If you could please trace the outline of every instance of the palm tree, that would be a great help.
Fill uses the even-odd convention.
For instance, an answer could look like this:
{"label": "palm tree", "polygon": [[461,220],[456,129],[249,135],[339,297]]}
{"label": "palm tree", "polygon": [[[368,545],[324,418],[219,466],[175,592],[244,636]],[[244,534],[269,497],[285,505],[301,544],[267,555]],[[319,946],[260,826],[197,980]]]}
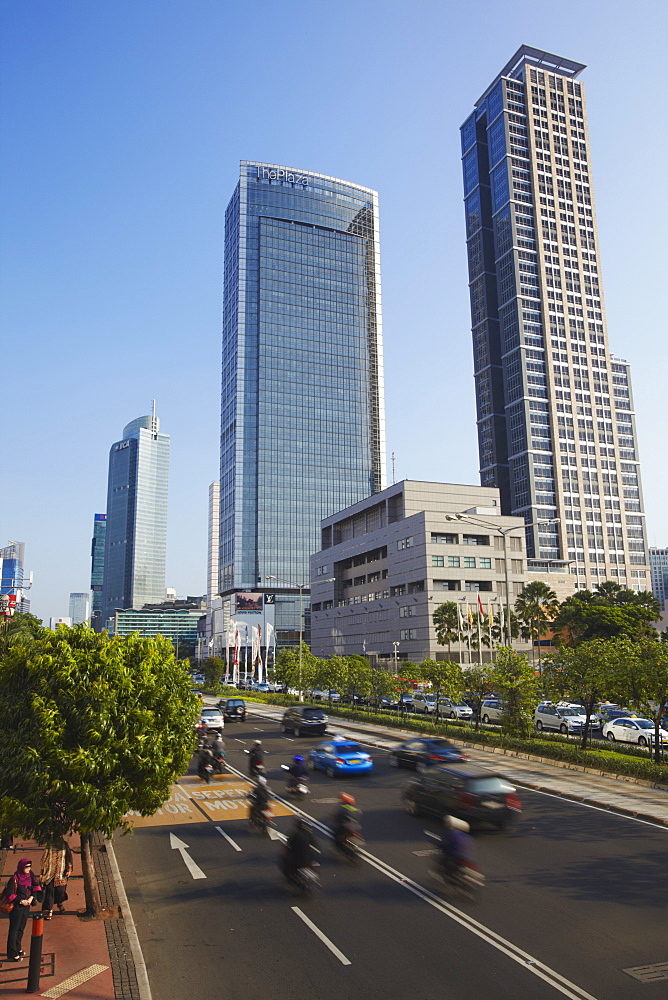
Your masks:
{"label": "palm tree", "polygon": [[526,586],[515,601],[514,609],[517,616],[528,628],[533,647],[535,641],[538,645],[538,657],[539,673],[541,670],[541,655],[540,638],[547,631],[547,627],[555,618],[559,610],[559,604],[556,594],[548,585],[541,581],[533,581]]}
{"label": "palm tree", "polygon": [[441,645],[447,645],[448,649],[448,658],[451,659],[451,643],[459,638],[459,620],[457,604],[454,602],[445,602],[435,609],[432,616],[436,631],[437,642]]}

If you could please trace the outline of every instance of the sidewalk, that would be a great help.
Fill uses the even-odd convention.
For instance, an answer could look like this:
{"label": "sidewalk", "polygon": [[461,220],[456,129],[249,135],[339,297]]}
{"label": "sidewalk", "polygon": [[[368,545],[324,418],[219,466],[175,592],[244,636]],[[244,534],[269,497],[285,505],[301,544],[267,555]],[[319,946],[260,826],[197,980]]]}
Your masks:
{"label": "sidewalk", "polygon": [[[522,786],[668,827],[668,790],[654,787],[648,782],[623,776],[617,777],[594,770],[536,757],[516,751],[507,751],[500,748],[484,748],[450,736],[447,737],[453,745],[464,747],[473,762],[498,770],[515,783]],[[407,739],[418,738],[421,734],[370,723],[352,722],[332,715],[330,729],[360,739],[360,733],[373,735],[365,741],[386,750]],[[283,710],[274,711],[273,707],[253,702],[253,712],[274,719],[281,718]]]}
{"label": "sidewalk", "polygon": [[[54,911],[53,919],[43,921],[43,945],[39,991],[32,995],[53,998],[64,997],[68,1000],[147,1000],[140,995],[126,927],[121,912],[110,860],[103,839],[99,838],[95,848],[95,860],[103,905],[119,913],[116,919],[83,921],[77,914],[85,908],[78,838],[73,838],[70,843],[74,853],[74,874],[69,878],[64,915]],[[23,948],[27,956],[19,963],[6,961],[6,939],[8,916],[0,913],[2,938],[0,948],[0,999],[7,1000],[26,996],[29,958],[33,920],[29,918],[23,937]],[[16,868],[18,860],[23,857],[30,857],[38,875],[42,848],[33,842],[16,838],[14,850],[0,852],[3,887]],[[30,913],[40,912],[41,907],[38,903]]]}

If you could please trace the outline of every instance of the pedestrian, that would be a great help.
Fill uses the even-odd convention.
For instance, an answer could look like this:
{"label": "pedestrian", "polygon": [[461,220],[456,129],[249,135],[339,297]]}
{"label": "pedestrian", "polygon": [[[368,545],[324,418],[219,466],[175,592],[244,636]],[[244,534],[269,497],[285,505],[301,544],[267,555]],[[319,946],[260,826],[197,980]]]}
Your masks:
{"label": "pedestrian", "polygon": [[43,890],[42,909],[45,919],[51,919],[54,903],[58,908],[60,914],[64,912],[64,903],[67,899],[67,881],[73,870],[73,857],[71,849],[65,840],[61,839],[53,845],[47,846],[42,854],[40,879]]}
{"label": "pedestrian", "polygon": [[24,858],[19,861],[16,872],[10,877],[3,893],[3,897],[13,906],[9,916],[9,927],[7,943],[7,960],[18,962],[24,956],[25,952],[21,950],[22,937],[32,904],[41,898],[41,886],[39,881],[32,871],[32,862],[28,858]]}

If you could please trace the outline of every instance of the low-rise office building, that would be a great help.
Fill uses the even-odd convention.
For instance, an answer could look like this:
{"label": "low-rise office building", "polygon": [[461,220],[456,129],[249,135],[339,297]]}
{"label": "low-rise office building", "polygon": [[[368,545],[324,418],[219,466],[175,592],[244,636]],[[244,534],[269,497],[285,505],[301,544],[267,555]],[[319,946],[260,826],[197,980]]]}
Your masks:
{"label": "low-rise office building", "polygon": [[[484,633],[490,611],[497,624],[527,583],[524,519],[501,515],[499,492],[496,488],[402,481],[321,521],[321,550],[310,558],[311,589],[310,634],[312,652],[318,656],[364,654],[373,661],[443,659],[469,660],[468,644],[455,640],[449,649],[437,643],[433,612],[442,602],[457,602],[465,621],[482,609],[485,617]],[[489,647],[482,645],[482,659],[489,660]],[[473,662],[479,658],[474,649]]]}
{"label": "low-rise office building", "polygon": [[153,636],[160,635],[172,641],[177,658],[194,657],[198,646],[198,624],[205,615],[206,605],[205,598],[198,597],[145,606],[141,609],[117,609],[108,624],[110,633],[114,635],[126,636],[138,631],[142,636]]}

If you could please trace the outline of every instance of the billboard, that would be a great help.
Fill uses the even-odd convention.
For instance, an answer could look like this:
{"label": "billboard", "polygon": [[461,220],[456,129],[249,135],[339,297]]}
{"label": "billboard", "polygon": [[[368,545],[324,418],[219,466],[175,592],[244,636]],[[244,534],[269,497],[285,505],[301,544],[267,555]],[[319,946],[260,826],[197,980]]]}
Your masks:
{"label": "billboard", "polygon": [[266,635],[266,624],[274,625],[274,612],[275,608],[274,595],[254,592],[237,592],[234,596],[233,606],[231,610],[231,617],[238,625],[247,626],[250,634],[251,626],[262,627],[262,635]]}

